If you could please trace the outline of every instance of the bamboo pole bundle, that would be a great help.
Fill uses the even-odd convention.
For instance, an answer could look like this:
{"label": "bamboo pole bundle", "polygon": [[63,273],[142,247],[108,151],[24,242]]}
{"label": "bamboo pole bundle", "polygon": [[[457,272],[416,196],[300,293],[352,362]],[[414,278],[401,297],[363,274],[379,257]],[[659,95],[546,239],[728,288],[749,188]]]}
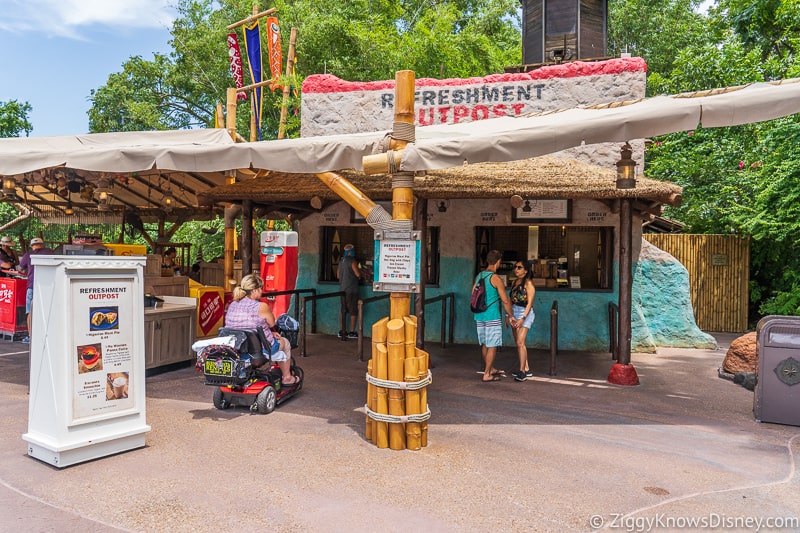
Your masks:
{"label": "bamboo pole bundle", "polygon": [[[390,381],[402,382],[404,378],[404,366],[405,352],[404,343],[405,339],[404,332],[404,321],[399,319],[391,319],[387,324],[388,377]],[[404,392],[398,389],[389,389],[389,415],[404,416],[405,412]],[[389,428],[389,447],[394,450],[400,450],[405,449],[405,436],[402,424],[392,424]]]}
{"label": "bamboo pole bundle", "polygon": [[417,321],[417,317],[413,315],[403,317],[405,327],[404,330],[405,339],[404,343],[405,353],[405,358],[407,359],[415,357]]}

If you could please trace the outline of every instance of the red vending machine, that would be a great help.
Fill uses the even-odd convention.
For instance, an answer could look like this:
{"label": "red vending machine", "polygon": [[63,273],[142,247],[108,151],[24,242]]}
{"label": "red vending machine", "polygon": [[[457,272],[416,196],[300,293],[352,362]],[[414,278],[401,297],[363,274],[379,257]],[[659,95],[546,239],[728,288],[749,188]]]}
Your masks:
{"label": "red vending machine", "polygon": [[27,279],[15,277],[0,278],[0,333],[5,339],[7,335],[12,341],[18,334],[27,333],[27,317],[25,311],[25,305],[27,285]]}
{"label": "red vending machine", "polygon": [[292,294],[272,296],[268,293],[295,289],[298,269],[298,240],[297,233],[293,231],[263,231],[260,238],[260,273],[264,282],[264,297],[271,307],[276,318],[289,310]]}

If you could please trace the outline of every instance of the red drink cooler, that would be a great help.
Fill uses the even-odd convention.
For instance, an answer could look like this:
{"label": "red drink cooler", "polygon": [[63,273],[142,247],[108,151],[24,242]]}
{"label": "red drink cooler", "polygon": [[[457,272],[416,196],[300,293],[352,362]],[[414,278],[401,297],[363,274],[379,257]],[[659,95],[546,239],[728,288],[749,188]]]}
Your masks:
{"label": "red drink cooler", "polygon": [[269,296],[269,292],[275,292],[295,289],[298,269],[298,240],[297,233],[292,231],[266,231],[261,233],[260,242],[260,273],[264,282],[264,297],[270,305],[276,318],[287,311],[290,307],[292,295]]}
{"label": "red drink cooler", "polygon": [[7,335],[13,336],[18,333],[27,332],[27,326],[25,308],[25,303],[27,287],[27,280],[14,278],[0,278],[0,331],[4,336]]}

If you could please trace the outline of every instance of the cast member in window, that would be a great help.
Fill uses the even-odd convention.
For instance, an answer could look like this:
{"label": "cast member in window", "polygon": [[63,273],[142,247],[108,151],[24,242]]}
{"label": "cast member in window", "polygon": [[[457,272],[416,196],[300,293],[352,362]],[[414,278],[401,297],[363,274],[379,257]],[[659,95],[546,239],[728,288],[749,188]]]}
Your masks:
{"label": "cast member in window", "polygon": [[356,330],[357,308],[359,293],[359,284],[361,273],[358,263],[355,256],[355,251],[352,244],[346,244],[343,249],[343,255],[339,263],[337,274],[339,280],[340,290],[345,293],[345,304],[344,315],[345,323],[347,323],[347,316],[349,313],[349,322],[350,328],[348,332],[340,331],[338,335],[341,339],[344,335],[350,338],[358,338]]}
{"label": "cast member in window", "polygon": [[[510,299],[512,303],[513,317],[516,321],[513,330],[519,358],[519,370],[513,374],[515,381],[524,381],[533,375],[529,368],[526,340],[527,335],[534,321],[535,315],[533,309],[535,290],[529,271],[523,262],[517,261],[514,267],[515,278],[510,289]],[[507,322],[510,317],[506,317]]]}
{"label": "cast member in window", "polygon": [[168,269],[172,270],[175,275],[180,275],[180,267],[176,261],[177,251],[174,247],[170,247],[164,252],[162,262],[162,269]]}

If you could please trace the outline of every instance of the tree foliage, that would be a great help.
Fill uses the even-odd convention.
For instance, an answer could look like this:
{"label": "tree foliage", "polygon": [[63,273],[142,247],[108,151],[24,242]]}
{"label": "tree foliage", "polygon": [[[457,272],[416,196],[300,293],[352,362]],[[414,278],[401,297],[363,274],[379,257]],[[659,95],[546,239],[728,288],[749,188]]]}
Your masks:
{"label": "tree foliage", "polygon": [[24,132],[27,137],[33,129],[27,115],[33,110],[29,102],[21,103],[16,100],[11,100],[6,102],[0,102],[0,137],[18,137]]}

